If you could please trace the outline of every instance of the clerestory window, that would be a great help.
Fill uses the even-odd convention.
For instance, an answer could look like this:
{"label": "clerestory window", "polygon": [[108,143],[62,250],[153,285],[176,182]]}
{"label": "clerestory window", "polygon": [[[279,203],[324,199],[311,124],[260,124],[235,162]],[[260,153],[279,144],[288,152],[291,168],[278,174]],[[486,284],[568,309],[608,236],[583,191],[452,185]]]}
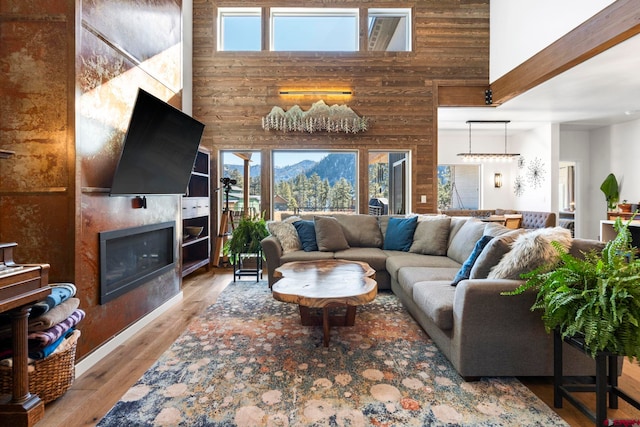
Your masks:
{"label": "clerestory window", "polygon": [[271,8],[271,42],[270,47],[272,51],[358,51],[358,43],[359,13],[358,9],[304,8]]}
{"label": "clerestory window", "polygon": [[368,51],[411,51],[411,9],[388,9],[368,9]]}
{"label": "clerestory window", "polygon": [[[360,40],[360,10],[356,8],[336,8],[280,7],[268,8],[269,17],[268,32],[262,28],[262,9],[254,7],[220,7],[218,11],[218,51],[260,51],[264,43],[270,51],[307,52],[356,52],[364,45],[368,51],[412,51],[412,21],[410,8],[373,8],[367,10],[368,20],[368,32],[362,35],[366,40]],[[269,38],[263,43],[262,36]]]}
{"label": "clerestory window", "polygon": [[262,30],[261,21],[261,8],[218,8],[218,51],[261,51],[261,39]]}

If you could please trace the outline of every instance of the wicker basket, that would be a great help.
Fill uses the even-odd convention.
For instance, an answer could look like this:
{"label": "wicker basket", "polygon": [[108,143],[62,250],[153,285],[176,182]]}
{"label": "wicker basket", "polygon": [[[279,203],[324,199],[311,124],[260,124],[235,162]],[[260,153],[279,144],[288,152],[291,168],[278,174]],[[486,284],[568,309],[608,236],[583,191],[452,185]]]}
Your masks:
{"label": "wicker basket", "polygon": [[[61,352],[54,353],[43,359],[34,361],[29,367],[29,392],[38,395],[41,400],[45,403],[51,402],[59,397],[67,391],[74,381],[75,373],[75,356],[78,339],[81,331],[77,330],[66,340],[69,340],[67,349]],[[8,367],[0,367],[0,394],[12,394],[12,368]]]}

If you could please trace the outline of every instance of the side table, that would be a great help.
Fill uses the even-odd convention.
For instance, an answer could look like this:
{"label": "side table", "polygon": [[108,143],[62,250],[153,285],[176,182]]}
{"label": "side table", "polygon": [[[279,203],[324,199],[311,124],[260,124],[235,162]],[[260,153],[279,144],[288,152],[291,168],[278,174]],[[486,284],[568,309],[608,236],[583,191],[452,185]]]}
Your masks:
{"label": "side table", "polygon": [[[563,374],[563,341],[576,348],[586,353],[583,340],[578,337],[568,337],[563,340],[560,331],[554,330],[554,407],[562,408],[562,399],[564,398],[594,422],[596,427],[602,426],[607,417],[607,394],[609,399],[609,408],[618,409],[618,396],[636,408],[640,410],[640,403],[618,388],[618,358],[623,356],[604,351],[597,352],[595,359],[596,365],[595,384],[571,383],[566,383]],[[595,413],[575,397],[571,392],[596,392],[596,406]]]}
{"label": "side table", "polygon": [[[248,253],[236,254],[235,258],[234,267],[234,282],[238,279],[245,276],[256,276],[256,282],[262,279],[263,266],[262,265],[262,252],[258,251],[257,253]],[[255,267],[253,266],[249,267],[244,265],[243,259],[251,258],[249,257],[255,257],[256,261]]]}

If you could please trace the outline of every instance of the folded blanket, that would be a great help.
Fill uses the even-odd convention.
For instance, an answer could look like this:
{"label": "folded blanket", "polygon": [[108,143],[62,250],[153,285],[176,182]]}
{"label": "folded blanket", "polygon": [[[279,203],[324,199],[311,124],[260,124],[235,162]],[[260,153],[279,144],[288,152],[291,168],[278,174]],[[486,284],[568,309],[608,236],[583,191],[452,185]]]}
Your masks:
{"label": "folded blanket", "polygon": [[61,322],[46,330],[42,331],[33,332],[28,335],[28,345],[30,351],[35,351],[43,348],[55,341],[70,329],[78,324],[85,316],[85,312],[81,309],[76,309],[68,318]]}
{"label": "folded blanket", "polygon": [[64,320],[69,317],[74,310],[78,308],[80,302],[78,298],[69,298],[69,299],[45,313],[44,315],[29,320],[28,331],[33,332],[45,330]]}
{"label": "folded blanket", "polygon": [[[45,348],[46,349],[56,347],[48,353],[46,357],[49,355],[60,353],[67,350],[76,343],[81,334],[81,332],[72,328],[63,337],[59,338],[56,342]],[[30,352],[28,360],[29,368],[29,372],[33,372],[33,366],[30,366],[38,359],[42,359],[43,357],[34,358],[33,356],[39,356],[39,352]],[[0,360],[0,368],[5,367],[12,368],[13,364],[12,354],[7,358]]]}
{"label": "folded blanket", "polygon": [[55,341],[50,344],[39,350],[31,351],[28,354],[30,358],[36,360],[43,359],[53,353],[62,343],[66,338],[73,334],[74,330],[75,329],[71,328]]}
{"label": "folded blanket", "polygon": [[45,302],[49,307],[51,309],[59,305],[63,302],[75,295],[75,286],[68,284],[54,284],[51,288],[51,293],[46,298]]}
{"label": "folded blanket", "polygon": [[28,315],[32,318],[41,316],[52,308],[49,305],[46,301],[40,301],[42,302],[38,302],[32,306],[31,311]]}

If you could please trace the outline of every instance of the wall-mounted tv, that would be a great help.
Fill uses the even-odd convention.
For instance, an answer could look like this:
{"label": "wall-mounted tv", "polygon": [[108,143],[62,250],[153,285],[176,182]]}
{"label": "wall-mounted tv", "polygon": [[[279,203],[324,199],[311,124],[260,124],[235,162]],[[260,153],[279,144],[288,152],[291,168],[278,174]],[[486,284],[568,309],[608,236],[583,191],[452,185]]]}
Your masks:
{"label": "wall-mounted tv", "polygon": [[204,128],[203,124],[181,111],[143,90],[139,89],[136,101],[125,137],[122,152],[115,173],[110,191],[110,195],[127,195],[131,196],[185,194],[193,167]]}

